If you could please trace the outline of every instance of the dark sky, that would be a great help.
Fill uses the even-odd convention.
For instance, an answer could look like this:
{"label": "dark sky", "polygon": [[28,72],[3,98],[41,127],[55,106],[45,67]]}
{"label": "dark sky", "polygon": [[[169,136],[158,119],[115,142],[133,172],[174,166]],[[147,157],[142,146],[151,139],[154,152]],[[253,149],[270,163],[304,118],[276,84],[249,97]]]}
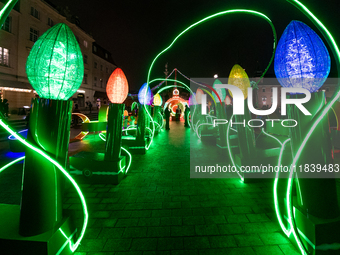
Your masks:
{"label": "dark sky", "polygon": [[[193,23],[211,14],[230,9],[252,9],[266,14],[273,22],[279,39],[283,31],[291,20],[299,20],[305,23],[320,34],[313,24],[300,11],[287,1],[283,0],[195,0],[174,0],[170,1],[156,0],[147,1],[131,0],[112,1],[106,0],[49,0],[58,6],[67,6],[80,20],[80,26],[86,31],[92,34],[96,42],[111,52],[114,60],[118,67],[122,68],[128,79],[131,92],[137,91],[146,80],[148,69],[154,57],[172,41],[180,32]],[[173,48],[157,60],[151,74],[151,78],[164,77],[164,63],[169,62],[169,71],[176,67],[189,77],[212,77],[216,72],[221,77],[228,77],[232,66],[237,63],[247,70],[248,76],[253,77],[256,70],[264,70],[269,61],[272,52],[273,38],[271,29],[268,23],[262,19],[248,14],[231,14],[211,21],[199,26],[187,33],[175,44]],[[315,0],[311,1],[301,0],[319,18],[335,37],[340,46],[340,19],[337,0]],[[332,76],[336,75],[334,60],[332,58]],[[267,74],[273,74],[273,67]]]}

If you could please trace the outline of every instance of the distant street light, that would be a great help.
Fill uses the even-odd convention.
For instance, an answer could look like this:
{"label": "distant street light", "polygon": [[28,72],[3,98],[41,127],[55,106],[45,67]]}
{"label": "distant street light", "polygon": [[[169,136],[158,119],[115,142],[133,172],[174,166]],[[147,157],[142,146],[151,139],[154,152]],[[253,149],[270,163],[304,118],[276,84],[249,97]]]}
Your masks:
{"label": "distant street light", "polygon": [[215,74],[214,77],[216,80],[218,78],[218,74]]}

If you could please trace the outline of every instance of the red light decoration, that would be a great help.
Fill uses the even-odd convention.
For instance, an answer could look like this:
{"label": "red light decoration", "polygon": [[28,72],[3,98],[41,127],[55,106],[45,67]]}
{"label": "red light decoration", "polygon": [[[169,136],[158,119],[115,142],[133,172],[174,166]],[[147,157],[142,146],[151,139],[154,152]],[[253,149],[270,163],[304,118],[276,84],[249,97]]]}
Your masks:
{"label": "red light decoration", "polygon": [[112,74],[111,75],[108,81],[106,91],[108,97],[111,102],[117,104],[122,104],[125,100],[128,94],[129,87],[128,86],[128,82],[124,73],[121,68],[116,68]]}
{"label": "red light decoration", "polygon": [[231,105],[231,99],[229,95],[227,95],[224,101],[226,105]]}
{"label": "red light decoration", "polygon": [[201,100],[203,99],[201,99],[203,94],[204,94],[202,90],[198,88],[196,92],[196,100],[197,104],[201,104]]}

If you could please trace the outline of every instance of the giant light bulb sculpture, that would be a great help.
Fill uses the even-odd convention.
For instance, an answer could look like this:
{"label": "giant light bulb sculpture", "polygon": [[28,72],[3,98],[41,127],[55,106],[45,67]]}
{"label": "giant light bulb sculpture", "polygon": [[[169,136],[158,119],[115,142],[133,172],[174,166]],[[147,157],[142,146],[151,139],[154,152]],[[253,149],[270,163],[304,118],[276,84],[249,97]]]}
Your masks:
{"label": "giant light bulb sculpture", "polygon": [[144,154],[146,151],[145,147],[146,143],[145,139],[146,137],[146,130],[148,127],[148,115],[146,111],[149,111],[151,105],[153,100],[152,93],[149,86],[145,82],[140,89],[138,95],[139,104],[138,111],[137,129],[136,140],[133,144],[133,147],[129,147],[131,148],[133,152],[140,153]]}
{"label": "giant light bulb sculpture", "polygon": [[153,100],[154,108],[154,112],[153,117],[154,115],[154,119],[159,126],[158,127],[156,130],[160,130],[158,129],[162,126],[163,118],[161,114],[161,106],[163,102],[162,98],[158,92],[154,97]]}
{"label": "giant light bulb sculpture", "polygon": [[[305,88],[311,92],[311,100],[303,105],[311,113],[311,117],[303,114],[294,106],[289,105],[288,112],[289,119],[298,120],[298,126],[290,128],[291,138],[291,146],[293,155],[297,154],[303,139],[309,129],[314,117],[325,104],[325,96],[324,91],[317,92],[327,78],[330,70],[330,57],[327,49],[321,39],[312,29],[302,22],[296,21],[292,21],[286,28],[278,44],[275,59],[274,67],[275,73],[282,87]],[[332,223],[336,230],[340,224],[338,218],[340,215],[337,198],[336,183],[333,174],[319,174],[317,173],[307,174],[303,171],[297,171],[296,176],[296,182],[297,198],[295,203],[288,206],[288,212],[294,207],[294,216],[288,220],[294,228],[301,230],[302,242],[308,251],[314,252],[316,246],[338,242],[338,235],[333,230],[327,229],[327,224]],[[296,164],[300,165],[309,164],[320,165],[325,166],[333,163],[331,152],[331,143],[329,131],[328,118],[323,118],[315,129],[310,138],[305,145],[297,163]],[[304,97],[299,94],[291,94],[290,97],[295,98]],[[306,237],[313,241],[313,245],[305,241]],[[291,197],[286,200],[291,201]],[[318,224],[318,230],[315,229]],[[288,217],[293,214],[289,213]]]}
{"label": "giant light bulb sculpture", "polygon": [[[213,93],[213,96],[216,102],[216,115],[217,119],[227,119],[226,113],[225,110],[225,105],[224,101],[226,96],[226,89],[224,88],[216,88],[217,83],[218,84],[222,84],[223,83],[219,80],[217,78],[214,82],[213,87],[219,95],[219,99],[215,93]],[[228,125],[218,125],[219,135],[219,137],[216,142],[217,146],[221,148],[227,148],[226,133],[226,126]],[[221,104],[219,100],[221,100]]]}
{"label": "giant light bulb sculpture", "polygon": [[120,160],[121,156],[121,137],[122,123],[125,105],[123,104],[128,94],[128,82],[121,68],[116,68],[114,72],[111,75],[108,81],[106,91],[107,91],[107,95],[111,103],[110,102],[108,113],[108,122],[106,140],[105,160],[110,161],[116,161]]}
{"label": "giant light bulb sculpture", "polygon": [[[67,25],[60,23],[51,28],[36,41],[27,59],[26,70],[29,81],[40,97],[33,100],[27,139],[33,144],[47,153],[54,156],[61,166],[66,167],[70,129],[72,102],[68,100],[77,90],[80,86],[83,78],[84,69],[82,55],[80,48],[74,35]],[[40,234],[56,228],[63,218],[62,211],[61,177],[53,164],[41,155],[30,149],[26,149],[26,154],[24,174],[23,178],[20,223],[20,234],[24,236],[31,236]]]}
{"label": "giant light bulb sculpture", "polygon": [[[233,85],[241,89],[244,97],[244,108],[245,110],[244,115],[235,115],[235,119],[237,123],[243,123],[243,122],[247,123],[251,118],[248,108],[246,99],[248,96],[248,89],[250,86],[250,82],[247,74],[243,68],[237,64],[233,66],[233,67],[229,75],[228,84]],[[239,124],[240,125],[236,125],[238,133],[238,142],[240,151],[240,155],[242,162],[244,162],[248,165],[253,165],[256,157],[255,144],[255,137],[254,130]],[[230,90],[229,92],[231,96],[233,96]]]}

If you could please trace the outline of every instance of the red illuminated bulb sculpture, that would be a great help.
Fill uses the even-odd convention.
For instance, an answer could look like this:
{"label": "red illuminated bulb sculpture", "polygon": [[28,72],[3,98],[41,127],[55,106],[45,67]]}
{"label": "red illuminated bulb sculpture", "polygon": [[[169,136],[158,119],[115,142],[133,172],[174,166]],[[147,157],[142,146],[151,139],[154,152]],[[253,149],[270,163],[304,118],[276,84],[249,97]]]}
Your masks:
{"label": "red illuminated bulb sculpture", "polygon": [[121,68],[116,68],[114,72],[111,75],[108,81],[106,91],[107,91],[107,95],[111,103],[109,104],[108,119],[106,141],[105,156],[105,160],[110,161],[119,161],[121,157],[121,143],[122,123],[124,112],[125,105],[123,104],[128,94],[128,82],[124,73]]}

